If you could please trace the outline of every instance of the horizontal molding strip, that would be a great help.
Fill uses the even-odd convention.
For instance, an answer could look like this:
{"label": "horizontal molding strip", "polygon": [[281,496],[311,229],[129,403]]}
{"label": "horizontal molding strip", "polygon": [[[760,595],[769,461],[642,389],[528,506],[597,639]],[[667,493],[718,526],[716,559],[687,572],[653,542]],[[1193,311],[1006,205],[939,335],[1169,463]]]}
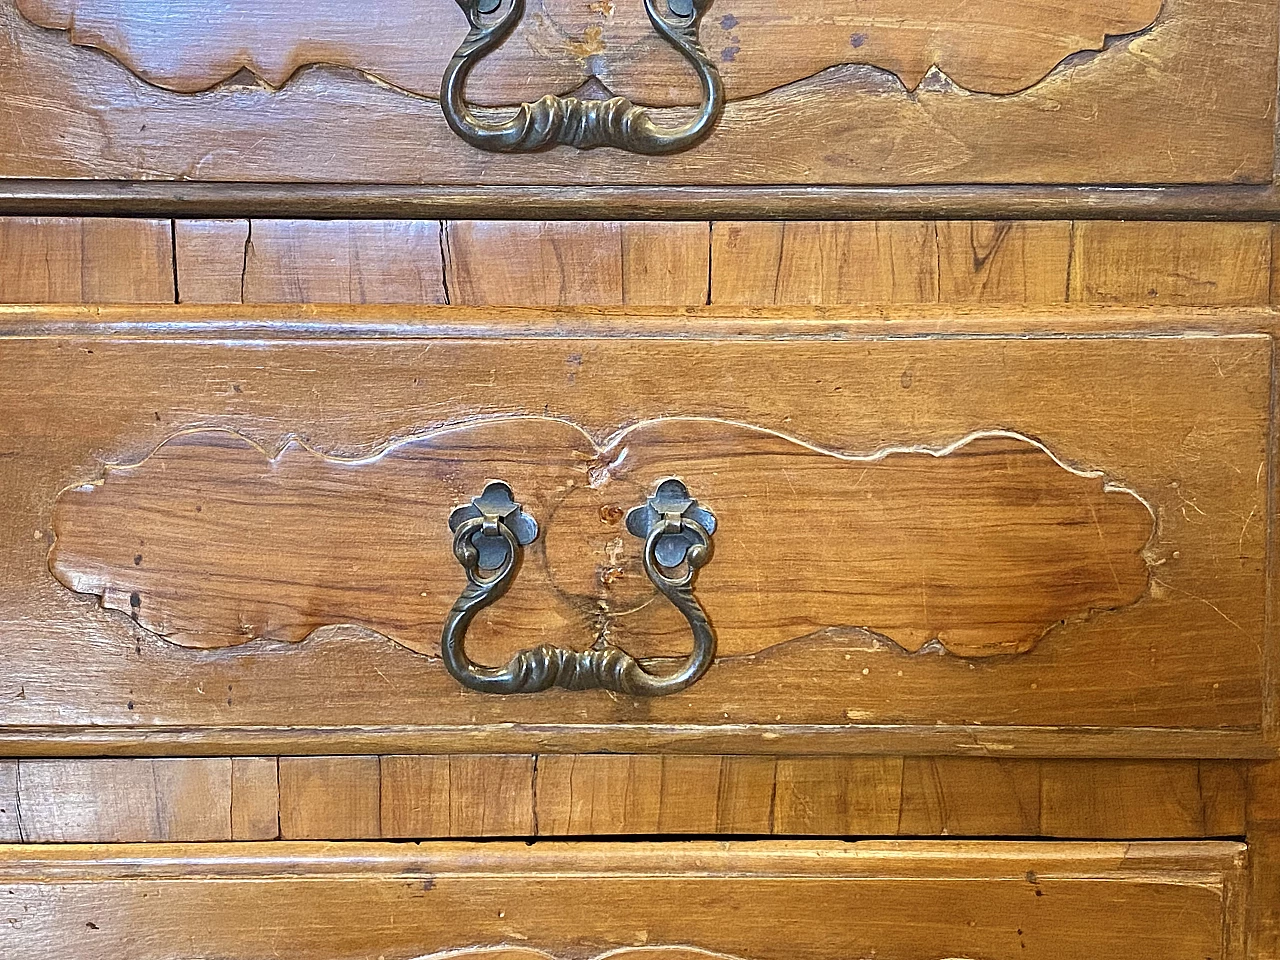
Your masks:
{"label": "horizontal molding strip", "polygon": [[1261,221],[1280,219],[1280,190],[1274,185],[1045,185],[779,186],[461,185],[54,180],[0,178],[0,215],[41,216],[136,216],[186,218],[216,217],[384,218],[751,220],[920,219],[979,220],[1095,219]]}
{"label": "horizontal molding strip", "polygon": [[724,724],[720,725],[625,724],[480,724],[447,726],[343,726],[323,727],[15,726],[0,728],[0,755],[19,758],[112,757],[316,756],[414,754],[535,754],[644,753],[787,756],[810,755],[975,756],[1045,758],[1178,759],[1275,759],[1280,750],[1265,743],[1260,730],[1086,727],[934,725],[880,725],[868,726]]}

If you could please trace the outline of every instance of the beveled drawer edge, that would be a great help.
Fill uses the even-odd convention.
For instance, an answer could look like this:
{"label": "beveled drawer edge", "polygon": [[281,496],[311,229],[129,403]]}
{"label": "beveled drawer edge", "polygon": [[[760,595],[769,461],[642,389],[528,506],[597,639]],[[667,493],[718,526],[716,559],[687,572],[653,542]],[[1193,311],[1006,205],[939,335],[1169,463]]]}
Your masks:
{"label": "beveled drawer edge", "polygon": [[1248,845],[1237,841],[1207,840],[1179,841],[860,840],[614,841],[526,841],[432,841],[410,845],[372,841],[298,841],[185,843],[0,845],[0,882],[124,879],[209,879],[362,876],[366,877],[459,876],[720,876],[780,878],[827,877],[876,878],[893,871],[902,876],[940,876],[1024,880],[1028,861],[1037,860],[1037,879],[1145,879],[1155,870],[1179,883],[1198,885],[1228,878],[1242,870]]}

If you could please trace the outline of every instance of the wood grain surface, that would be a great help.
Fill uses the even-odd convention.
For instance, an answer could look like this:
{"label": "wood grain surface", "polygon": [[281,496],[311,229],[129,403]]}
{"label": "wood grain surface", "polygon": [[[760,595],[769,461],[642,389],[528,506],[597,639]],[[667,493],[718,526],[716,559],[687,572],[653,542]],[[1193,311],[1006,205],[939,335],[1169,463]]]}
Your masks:
{"label": "wood grain surface", "polygon": [[605,956],[644,960],[834,960],[852,955],[914,960],[975,956],[1002,960],[1244,960],[1243,845],[1232,843],[1109,844],[868,842],[770,844],[451,844],[411,847],[376,844],[323,844],[126,847],[3,848],[0,853],[8,941],[22,960],[67,956],[168,960],[175,956],[267,957],[287,938],[289,955],[301,960],[377,956],[392,960],[441,956],[519,960]]}
{"label": "wood grain surface", "polygon": [[[822,0],[798,8],[775,0],[737,0],[730,9],[712,10],[700,31],[704,45],[713,52],[731,99],[752,97],[843,63],[860,63],[887,71],[913,91],[934,67],[964,89],[991,94],[1014,93],[1034,85],[1071,54],[1102,49],[1108,39],[1152,27],[1161,8],[1160,0],[1095,0],[1068,7],[1045,0],[960,5],[936,2],[926,12],[905,0],[878,0],[852,8],[847,0]],[[278,89],[304,67],[319,64],[349,68],[420,96],[438,98],[443,69],[467,33],[467,23],[450,0],[377,0],[359,10],[331,0],[311,5],[305,17],[285,6],[268,7],[246,0],[214,4],[193,0],[170,4],[159,24],[145,0],[16,0],[18,11],[39,26],[68,31],[72,43],[105,51],[148,83],[186,94],[207,90],[245,70]],[[593,78],[636,102],[662,105],[696,103],[696,87],[683,60],[655,34],[641,3],[584,4],[566,0],[534,0],[516,31],[475,80],[473,96],[481,103],[508,104],[571,91]]]}
{"label": "wood grain surface", "polygon": [[[895,740],[883,724],[982,725],[981,737],[1001,736],[993,727],[1049,727],[1062,735],[1097,727],[1131,731],[1135,749],[1153,750],[1144,728],[1259,736],[1262,714],[1263,584],[1271,343],[1263,336],[1066,336],[893,339],[835,335],[760,341],[719,319],[680,340],[575,337],[559,318],[556,339],[514,337],[507,329],[396,340],[283,341],[186,339],[66,333],[6,339],[5,363],[39,375],[1,381],[6,487],[25,493],[7,502],[1,516],[10,563],[3,619],[16,663],[2,715],[7,726],[153,727],[155,736],[199,729],[277,728],[349,727],[354,751],[372,726],[399,727],[398,736],[437,726],[503,724],[468,739],[468,752],[528,750],[527,734],[571,752],[573,726],[617,728],[617,750],[651,734],[653,743],[758,724],[740,752],[777,752],[765,732],[815,724]],[[858,634],[822,633],[757,656],[728,654],[689,693],[653,703],[566,693],[508,700],[461,693],[437,661],[358,631],[338,630],[299,645],[260,643],[205,653],[176,647],[56,583],[47,567],[58,492],[98,474],[104,461],[138,460],[181,429],[233,427],[271,449],[291,432],[335,456],[369,456],[387,440],[481,415],[528,412],[529,405],[605,438],[625,416],[642,421],[678,414],[744,423],[863,456],[894,445],[941,447],[972,432],[998,425],[1038,439],[1066,463],[1094,468],[1149,500],[1158,515],[1152,587],[1145,600],[1056,630],[1050,640],[1019,656],[978,663],[952,656],[911,655]],[[943,752],[968,749],[940,730]],[[688,474],[713,489],[713,470]],[[501,642],[516,645],[528,638],[500,631]],[[1098,739],[1091,750],[1118,749]]]}
{"label": "wood grain surface", "polygon": [[1197,305],[1257,305],[1270,300],[1272,260],[1269,227],[1245,223],[960,222],[778,223],[441,221],[403,221],[174,221],[172,251],[165,222],[0,217],[0,282],[8,302],[108,302],[136,298],[171,303],[175,285],[184,303],[265,303],[293,301],[549,306],[569,304],[658,305],[832,305],[860,303],[1051,304],[1074,302]]}
{"label": "wood grain surface", "polygon": [[1259,780],[1250,799],[1250,765],[1225,761],[1022,760],[975,757],[576,755],[405,755],[346,757],[237,758],[225,760],[173,759],[158,766],[149,759],[9,760],[0,784],[0,836],[4,841],[102,843],[169,840],[392,839],[612,836],[868,836],[1047,837],[1067,839],[1224,838],[1248,837],[1266,846],[1260,818],[1269,801],[1265,779]]}
{"label": "wood grain surface", "polygon": [[[377,77],[398,61],[429,70],[432,59],[412,37],[438,36],[437,64],[462,34],[462,17],[450,10],[454,30],[402,29],[362,7],[358,18],[329,2],[307,16],[236,16],[244,5],[179,3],[169,24],[188,44],[154,31],[140,37],[127,15],[144,4],[23,0],[23,9],[46,25],[76,25],[80,39],[113,51],[134,65],[72,43],[65,32],[39,26],[6,0],[0,15],[0,178],[336,184],[526,185],[641,185],[1266,184],[1273,178],[1277,10],[1270,0],[1169,0],[1157,11],[1152,0],[1064,5],[1035,0],[934,5],[921,11],[887,0],[849,12],[847,0],[793,9],[771,0],[745,0],[712,13],[707,39],[738,91],[711,137],[688,153],[656,159],[612,151],[555,150],[535,156],[497,156],[468,147],[449,130],[436,101]],[[600,72],[622,92],[646,93],[654,101],[689,100],[696,89],[676,54],[653,36],[637,3],[601,5],[604,18],[577,2],[562,34],[544,18],[549,43],[511,45],[517,67],[481,73],[521,87],[496,98],[507,101],[578,86],[585,75]],[[176,93],[156,83],[199,88],[249,62],[277,81],[312,57],[325,64],[300,71],[280,90],[243,73],[207,92]],[[606,68],[615,49],[604,39],[613,23],[640,26],[635,48],[617,59],[633,76],[613,76]],[[419,5],[383,0],[400,11],[425,14]],[[317,43],[296,43],[300,22]],[[918,80],[935,61],[956,79],[935,72]],[[1138,31],[1109,43],[1103,37],[1114,31]]]}
{"label": "wood grain surface", "polygon": [[864,632],[869,642],[972,658],[1026,653],[1056,626],[1135,604],[1147,594],[1152,573],[1146,551],[1156,532],[1152,508],[1135,493],[1096,473],[1072,470],[1030,439],[1007,433],[969,436],[940,449],[896,448],[851,458],[766,431],[710,420],[657,420],[617,433],[598,445],[574,425],[555,420],[524,418],[483,422],[382,447],[368,459],[335,459],[293,440],[274,452],[226,432],[199,431],[176,435],[139,463],[109,466],[102,477],[64,491],[54,507],[50,570],[70,590],[93,595],[155,635],[186,647],[229,647],[264,639],[299,643],[326,626],[364,626],[422,654],[439,655],[439,631],[460,587],[451,539],[444,535],[452,511],[480,493],[490,476],[507,481],[544,530],[508,600],[472,632],[469,652],[477,659],[500,662],[534,641],[582,647],[609,641],[636,655],[678,656],[690,642],[681,616],[661,603],[641,564],[642,541],[626,532],[622,519],[669,475],[680,475],[718,518],[716,564],[699,578],[699,597],[715,617],[720,656],[748,655],[825,630]]}

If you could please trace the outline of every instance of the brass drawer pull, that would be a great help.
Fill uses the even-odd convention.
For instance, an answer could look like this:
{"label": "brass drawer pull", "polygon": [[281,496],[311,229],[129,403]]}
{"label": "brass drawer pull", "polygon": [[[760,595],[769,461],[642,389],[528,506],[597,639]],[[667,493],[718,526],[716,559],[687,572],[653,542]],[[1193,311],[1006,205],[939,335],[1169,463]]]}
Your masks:
{"label": "brass drawer pull", "polygon": [[515,500],[508,484],[491,482],[480,497],[454,511],[450,518],[455,554],[469,581],[446,619],[442,637],[442,656],[451,675],[470,690],[499,694],[536,693],[558,686],[573,690],[604,689],[637,696],[660,696],[684,691],[708,670],[716,653],[716,640],[706,614],[692,591],[698,570],[711,560],[716,519],[713,513],[696,502],[678,479],[663,481],[646,503],[632,509],[625,518],[628,531],[644,540],[643,565],[650,580],[688,620],[694,636],[694,651],[675,674],[655,675],[625,651],[605,644],[582,652],[546,645],[518,652],[504,667],[488,667],[475,664],[464,652],[465,633],[477,614],[506,594],[518,572],[524,548],[538,538],[538,525]]}
{"label": "brass drawer pull", "polygon": [[498,11],[504,0],[457,0],[472,28],[443,73],[440,101],[450,128],[473,147],[495,152],[532,152],[560,144],[586,149],[609,146],[640,154],[653,155],[676,152],[692,146],[708,134],[724,109],[724,87],[716,67],[697,38],[701,17],[712,0],[644,0],[646,11],[655,29],[693,65],[703,86],[703,103],[697,116],[685,125],[667,128],[654,123],[649,110],[621,96],[597,101],[548,94],[535,102],[521,104],[516,115],[502,122],[478,119],[464,100],[466,78],[478,62],[502,43],[523,16],[526,0],[510,0],[505,12],[486,24],[485,19]]}

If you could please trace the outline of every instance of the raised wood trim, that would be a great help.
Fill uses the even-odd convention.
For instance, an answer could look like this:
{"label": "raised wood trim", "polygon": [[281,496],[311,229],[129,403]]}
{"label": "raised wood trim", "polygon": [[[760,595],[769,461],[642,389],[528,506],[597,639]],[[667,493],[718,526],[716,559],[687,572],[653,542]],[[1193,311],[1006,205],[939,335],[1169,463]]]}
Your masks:
{"label": "raised wood trim", "polygon": [[902,338],[948,338],[1008,334],[1024,337],[1149,337],[1188,335],[1280,335],[1280,308],[1268,306],[1193,307],[1162,305],[1137,306],[1070,304],[1035,306],[925,304],[775,307],[705,306],[674,307],[610,306],[531,307],[341,304],[204,305],[84,304],[34,305],[0,304],[0,338],[49,337],[175,340],[190,338],[203,340],[392,339],[500,340],[537,339],[728,341],[733,340],[830,340]]}
{"label": "raised wood trim", "polygon": [[92,180],[0,179],[0,215],[210,218],[234,217],[510,219],[655,220],[1026,220],[1071,219],[1266,221],[1280,219],[1280,189],[1275,185],[1176,185],[1152,187],[1116,187],[1083,185],[827,186],[716,187],[712,186],[447,186],[345,183],[281,184]]}
{"label": "raised wood trim", "polygon": [[480,724],[461,726],[268,727],[0,727],[0,754],[12,757],[296,756],[407,754],[487,754],[510,753],[571,754],[592,752],[795,756],[820,755],[968,756],[1145,759],[1215,758],[1225,760],[1278,759],[1280,750],[1262,742],[1260,730],[1209,730],[1205,729],[924,725],[831,726],[827,725],[563,724]]}

